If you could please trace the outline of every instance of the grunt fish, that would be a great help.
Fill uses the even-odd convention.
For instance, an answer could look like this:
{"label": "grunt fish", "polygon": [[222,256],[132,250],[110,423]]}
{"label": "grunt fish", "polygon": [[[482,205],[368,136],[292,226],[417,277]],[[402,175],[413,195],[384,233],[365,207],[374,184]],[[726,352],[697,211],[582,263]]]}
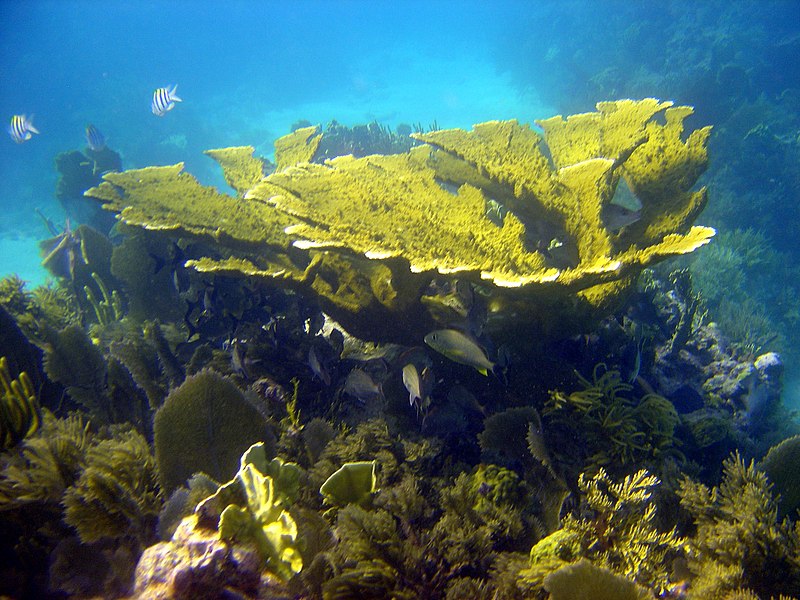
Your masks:
{"label": "grunt fish", "polygon": [[374,399],[383,400],[384,396],[381,385],[375,382],[371,376],[365,371],[358,368],[353,368],[347,376],[344,386],[343,391],[363,404]]}
{"label": "grunt fish", "polygon": [[177,87],[177,83],[170,88],[166,87],[159,88],[154,91],[151,105],[152,113],[159,117],[163,116],[174,107],[176,102],[182,102],[181,98],[177,97],[176,93]]}
{"label": "grunt fish", "polygon": [[428,333],[424,338],[425,343],[438,352],[455,362],[472,367],[485,376],[490,371],[494,371],[495,365],[489,358],[485,350],[474,338],[463,332],[453,329],[441,329]]}

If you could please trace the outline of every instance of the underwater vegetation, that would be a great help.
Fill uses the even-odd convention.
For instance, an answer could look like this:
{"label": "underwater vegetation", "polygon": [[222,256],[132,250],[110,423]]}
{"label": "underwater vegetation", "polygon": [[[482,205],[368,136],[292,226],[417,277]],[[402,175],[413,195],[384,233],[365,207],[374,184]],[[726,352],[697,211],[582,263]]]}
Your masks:
{"label": "underwater vegetation", "polygon": [[[763,597],[798,593],[796,437],[780,399],[783,364],[775,352],[754,353],[711,326],[689,270],[653,271],[648,266],[706,244],[715,231],[692,224],[707,201],[696,181],[706,166],[709,128],[683,129],[692,109],[647,99],[599,103],[596,111],[538,122],[543,133],[511,120],[482,123],[469,130],[418,129],[408,137],[375,124],[354,127],[302,125],[276,142],[276,165],[255,156],[252,146],[209,150],[236,196],[202,186],[179,165],[110,172],[87,194],[118,215],[114,240],[86,225],[55,232],[49,243],[56,281],[30,292],[13,276],[0,281],[3,328],[9,367],[2,370],[4,447],[0,457],[0,522],[4,563],[0,593],[14,597],[195,598],[464,598],[491,599]],[[618,222],[623,194],[642,204],[637,215]],[[448,331],[446,346],[425,344],[436,331]],[[426,385],[409,385],[412,368]]]}
{"label": "underwater vegetation", "polygon": [[536,543],[530,551],[530,567],[520,573],[523,583],[541,591],[548,575],[582,558],[656,592],[661,595],[670,588],[669,557],[677,556],[684,550],[685,542],[674,530],[660,533],[655,521],[657,509],[652,497],[654,488],[661,482],[643,469],[615,484],[602,468],[593,477],[579,476],[578,485],[588,509],[588,516],[578,518],[570,514],[563,520],[561,528]]}
{"label": "underwater vegetation", "polygon": [[566,439],[580,440],[578,447],[560,447],[560,463],[575,461],[578,465],[627,470],[632,465],[645,465],[680,458],[680,453],[675,447],[674,431],[680,419],[672,403],[658,394],[648,393],[639,398],[632,394],[634,386],[623,380],[619,371],[611,370],[604,364],[597,364],[590,380],[580,377],[582,389],[568,394],[558,391],[552,392],[543,412],[543,417],[548,426],[571,431],[563,434]]}
{"label": "underwater vegetation", "polygon": [[36,394],[29,376],[23,371],[17,378],[12,379],[6,357],[0,357],[0,386],[2,393],[0,397],[0,447],[5,450],[14,446],[23,439],[36,432],[39,427],[41,418]]}
{"label": "underwater vegetation", "polygon": [[748,591],[760,597],[772,597],[781,594],[796,596],[800,594],[800,528],[795,521],[778,519],[778,504],[766,475],[757,469],[752,461],[748,465],[737,453],[724,461],[722,482],[711,490],[703,484],[686,479],[681,484],[679,492],[682,506],[691,514],[696,528],[687,557],[688,566],[695,575],[690,592],[690,598],[721,598],[731,591]]}

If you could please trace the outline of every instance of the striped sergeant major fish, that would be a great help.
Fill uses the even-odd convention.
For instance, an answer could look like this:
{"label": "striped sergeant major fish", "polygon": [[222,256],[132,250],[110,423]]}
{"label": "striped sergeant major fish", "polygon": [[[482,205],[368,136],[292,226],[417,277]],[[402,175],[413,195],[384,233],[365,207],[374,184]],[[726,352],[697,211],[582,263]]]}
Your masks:
{"label": "striped sergeant major fish", "polygon": [[34,116],[28,117],[25,115],[13,115],[8,130],[9,134],[14,141],[19,144],[31,139],[33,133],[39,134],[39,131],[34,127],[32,121]]}
{"label": "striped sergeant major fish", "polygon": [[170,88],[166,87],[159,88],[154,91],[151,107],[153,114],[160,117],[163,116],[175,106],[175,102],[180,102],[183,100],[176,95],[177,83]]}
{"label": "striped sergeant major fish", "polygon": [[101,132],[92,124],[88,124],[85,129],[85,135],[89,148],[97,153],[105,148],[105,138]]}

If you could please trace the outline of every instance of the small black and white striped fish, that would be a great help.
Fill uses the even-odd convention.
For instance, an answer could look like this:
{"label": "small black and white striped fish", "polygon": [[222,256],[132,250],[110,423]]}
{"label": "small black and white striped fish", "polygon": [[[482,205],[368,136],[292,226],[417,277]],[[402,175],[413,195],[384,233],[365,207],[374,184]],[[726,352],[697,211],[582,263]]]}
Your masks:
{"label": "small black and white striped fish", "polygon": [[39,134],[39,131],[32,125],[33,114],[30,118],[25,115],[13,115],[9,126],[8,131],[13,140],[18,144],[31,139],[33,133]]}
{"label": "small black and white striped fish", "polygon": [[105,146],[105,139],[102,133],[92,124],[87,124],[85,131],[85,135],[89,148],[96,152],[101,151]]}
{"label": "small black and white striped fish", "polygon": [[160,117],[170,110],[175,106],[175,102],[180,102],[183,100],[176,95],[177,83],[170,88],[165,87],[159,88],[154,91],[151,107],[153,114]]}

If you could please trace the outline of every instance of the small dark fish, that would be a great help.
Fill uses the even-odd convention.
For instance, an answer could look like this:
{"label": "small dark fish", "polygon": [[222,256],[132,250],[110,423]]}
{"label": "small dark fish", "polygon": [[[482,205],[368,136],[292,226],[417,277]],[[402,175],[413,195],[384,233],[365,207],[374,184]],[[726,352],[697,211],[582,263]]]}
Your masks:
{"label": "small dark fish", "polygon": [[235,339],[230,343],[231,356],[231,360],[233,371],[248,380],[251,378],[246,365],[246,350],[243,345],[239,340]]}
{"label": "small dark fish", "polygon": [[348,375],[345,382],[343,390],[344,392],[357,400],[362,404],[374,399],[383,400],[384,396],[381,385],[375,382],[370,375],[363,370],[355,367]]}
{"label": "small dark fish", "polygon": [[320,361],[313,346],[309,349],[308,364],[314,375],[316,377],[327,386],[329,386],[331,382],[330,375]]}
{"label": "small dark fish", "polygon": [[487,218],[494,224],[499,227],[502,227],[508,211],[504,205],[493,199],[487,199],[486,202],[485,213]]}
{"label": "small dark fish", "polygon": [[19,144],[31,139],[33,133],[37,134],[41,133],[33,126],[33,114],[29,117],[23,114],[24,115],[13,115],[11,119],[8,131],[9,134],[14,141]]}
{"label": "small dark fish", "polygon": [[632,210],[626,207],[611,203],[603,208],[602,214],[603,222],[610,231],[617,232],[623,228],[636,222],[641,219],[641,210]]}
{"label": "small dark fish", "polygon": [[154,114],[159,117],[163,116],[174,107],[176,102],[180,102],[183,100],[176,95],[177,83],[170,88],[166,87],[159,88],[154,91],[151,105],[151,109]]}
{"label": "small dark fish", "polygon": [[633,367],[628,379],[628,383],[632,384],[636,381],[639,376],[641,368],[642,362],[642,355],[644,347],[645,341],[646,341],[643,335],[642,335],[637,342],[636,347],[636,352],[634,360]]}
{"label": "small dark fish", "polygon": [[85,129],[85,135],[89,148],[95,152],[99,152],[105,148],[106,142],[104,135],[92,124],[88,124]]}

